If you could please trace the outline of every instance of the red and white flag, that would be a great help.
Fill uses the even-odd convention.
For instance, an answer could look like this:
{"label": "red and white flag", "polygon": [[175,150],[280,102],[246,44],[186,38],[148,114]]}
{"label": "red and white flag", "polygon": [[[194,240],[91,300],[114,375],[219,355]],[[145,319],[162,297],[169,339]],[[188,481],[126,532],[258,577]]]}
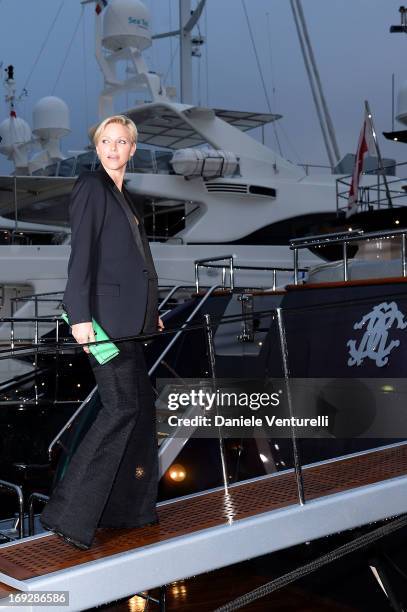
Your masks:
{"label": "red and white flag", "polygon": [[351,184],[348,199],[348,208],[345,216],[348,217],[354,213],[357,209],[359,181],[363,168],[364,157],[367,152],[372,156],[377,156],[377,150],[373,135],[372,126],[367,110],[365,111],[364,122],[360,134]]}
{"label": "red and white flag", "polygon": [[107,5],[108,4],[107,0],[99,0],[96,4],[95,11],[98,16]]}

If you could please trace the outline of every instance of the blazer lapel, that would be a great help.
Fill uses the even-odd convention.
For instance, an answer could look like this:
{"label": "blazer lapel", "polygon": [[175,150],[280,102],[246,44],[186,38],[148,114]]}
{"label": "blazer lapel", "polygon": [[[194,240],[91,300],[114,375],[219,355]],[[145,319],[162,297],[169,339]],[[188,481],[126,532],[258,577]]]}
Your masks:
{"label": "blazer lapel", "polygon": [[99,167],[96,171],[100,173],[107,187],[121,207],[127,218],[130,224],[133,236],[139,250],[144,260],[145,260],[144,248],[141,240],[139,227],[137,226],[137,222],[129,206],[128,206],[123,202],[123,198],[125,199],[123,192],[120,195],[120,191],[117,187],[113,180],[108,173],[104,169],[101,163]]}

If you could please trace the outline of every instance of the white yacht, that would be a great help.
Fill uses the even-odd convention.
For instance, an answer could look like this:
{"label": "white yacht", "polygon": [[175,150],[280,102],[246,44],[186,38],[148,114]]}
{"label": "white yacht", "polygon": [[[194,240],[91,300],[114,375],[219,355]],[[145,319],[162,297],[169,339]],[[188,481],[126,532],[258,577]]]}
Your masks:
{"label": "white yacht", "polygon": [[[343,162],[336,167],[340,175],[310,176],[249,136],[248,129],[278,118],[274,115],[203,108],[173,101],[157,77],[145,68],[140,52],[151,42],[145,6],[134,0],[97,1],[97,52],[106,82],[100,100],[101,116],[109,114],[114,92],[124,88],[149,92],[152,101],[126,111],[138,124],[141,144],[126,176],[129,189],[145,210],[162,285],[190,284],[195,280],[193,263],[205,258],[208,267],[200,270],[199,283],[213,286],[167,312],[174,336],[168,343],[164,334],[149,348],[150,376],[173,375],[176,386],[193,374],[211,384],[225,375],[281,380],[280,394],[285,393],[290,416],[298,415],[291,377],[319,385],[300,388],[299,402],[315,417],[327,419],[327,428],[297,442],[298,426],[291,426],[288,437],[253,435],[243,438],[214,437],[194,446],[186,424],[171,434],[161,420],[160,475],[169,475],[171,494],[157,504],[161,523],[138,530],[100,530],[93,550],[74,553],[52,533],[36,533],[34,503],[45,503],[48,497],[36,489],[24,505],[28,493],[17,483],[0,481],[0,488],[12,493],[19,508],[15,520],[0,520],[0,606],[25,602],[28,609],[44,610],[50,601],[33,597],[53,593],[67,610],[84,610],[133,595],[128,607],[146,610],[151,600],[165,610],[166,595],[174,583],[181,593],[186,578],[278,551],[324,540],[324,555],[296,568],[265,585],[216,610],[235,610],[353,550],[361,549],[394,532],[402,544],[407,522],[407,441],[389,439],[404,435],[404,391],[389,376],[405,379],[405,358],[397,359],[403,347],[406,256],[404,229],[360,236],[356,228],[380,223],[404,226],[403,209],[392,202],[404,196],[403,180],[366,175],[361,183],[361,210],[349,221],[337,208],[349,189]],[[16,176],[1,178],[0,191],[5,237],[13,243],[0,247],[2,284],[36,293],[64,290],[69,244],[67,200],[73,181],[82,168],[93,169],[96,161],[92,149],[64,158],[56,140],[70,127],[64,102],[46,97],[36,107],[33,132],[43,150],[34,158],[25,157],[32,139],[29,127],[19,124],[27,141],[17,148],[11,137],[14,115],[0,127],[7,153],[16,160]],[[29,461],[13,463],[26,480],[31,472],[52,468],[52,451],[59,448],[63,455],[53,476],[60,478],[97,405],[95,390],[82,401],[87,372],[68,352],[61,355],[64,376],[58,376],[58,362],[47,352],[38,355],[44,370],[14,385],[1,385],[0,403],[16,411],[37,407],[37,419],[48,408],[83,402],[55,435],[49,431],[48,464]],[[357,269],[348,259],[355,247],[374,264],[379,252],[391,259],[397,239],[401,248],[402,278],[360,282]],[[384,546],[382,556],[369,560],[369,569],[383,592],[383,606],[397,602],[397,582],[388,577],[391,566],[403,575]],[[303,285],[299,283],[298,251],[303,265],[337,258],[337,247],[344,254],[343,262],[314,271]],[[169,351],[188,325],[205,312],[205,324],[191,342],[180,342],[172,356]],[[17,315],[52,311],[50,296],[38,296],[16,311]],[[201,0],[191,17],[188,1],[181,1],[184,43],[205,2]],[[133,62],[134,78],[120,84],[113,68],[124,56]],[[326,554],[325,538],[347,533],[351,541]],[[227,265],[235,291],[216,290],[220,269],[225,281]],[[288,282],[293,274],[296,284],[284,290],[267,291],[271,287]],[[401,311],[383,301],[399,294]],[[277,278],[277,267],[291,267],[293,249],[295,266]],[[301,20],[300,2],[292,1],[299,27]],[[27,435],[26,446],[35,446],[36,430]],[[192,418],[197,414],[191,403],[182,414]],[[357,375],[372,379],[371,387],[360,383]],[[375,609],[382,604],[377,592],[373,591]],[[10,67],[8,78],[12,101],[13,77]],[[159,589],[159,599],[149,598],[150,590]],[[209,483],[216,468],[220,479]],[[392,203],[382,204],[390,190]],[[131,7],[131,20],[121,18]],[[367,533],[353,538],[355,528]],[[291,240],[308,233],[321,235]],[[157,405],[159,417],[165,408]]]}
{"label": "white yacht", "polygon": [[[148,9],[138,0],[109,0],[104,9],[95,13],[96,56],[104,79],[104,87],[99,99],[100,118],[114,113],[114,97],[125,91],[151,100],[122,111],[134,120],[139,130],[138,148],[126,175],[127,187],[143,208],[161,285],[193,284],[194,260],[233,255],[235,264],[263,268],[267,270],[238,270],[238,282],[243,285],[268,287],[285,284],[293,279],[290,271],[272,271],[279,268],[292,268],[292,254],[289,248],[289,238],[345,228],[349,223],[338,212],[337,179],[350,172],[351,164],[337,160],[332,174],[315,174],[289,161],[251,136],[250,130],[282,118],[278,114],[258,112],[199,107],[187,102],[191,97],[191,58],[194,41],[190,33],[199,19],[205,4],[204,0],[192,12],[190,0],[180,0],[180,11],[181,53],[182,102],[176,102],[172,88],[165,88],[159,75],[149,71],[142,54],[157,38],[175,33],[151,35]],[[62,291],[65,285],[69,250],[68,197],[75,178],[84,169],[94,169],[96,162],[95,152],[90,145],[72,155],[62,154],[59,140],[70,131],[68,107],[61,99],[51,96],[40,99],[34,108],[32,129],[18,114],[13,66],[8,66],[5,82],[10,114],[0,125],[0,152],[15,163],[14,176],[0,176],[0,226],[3,230],[3,243],[0,247],[0,281],[4,298],[3,316],[10,314],[7,297],[15,295]],[[308,250],[301,260],[305,267],[322,262],[319,253]],[[202,269],[200,282],[210,285],[220,270]],[[131,66],[124,80],[120,78],[118,68],[124,60]],[[377,185],[378,177],[365,175],[363,183]],[[32,304],[27,303],[18,310],[21,315],[28,314]],[[82,5],[95,5],[89,0],[82,0]],[[400,182],[396,188],[404,196]]]}

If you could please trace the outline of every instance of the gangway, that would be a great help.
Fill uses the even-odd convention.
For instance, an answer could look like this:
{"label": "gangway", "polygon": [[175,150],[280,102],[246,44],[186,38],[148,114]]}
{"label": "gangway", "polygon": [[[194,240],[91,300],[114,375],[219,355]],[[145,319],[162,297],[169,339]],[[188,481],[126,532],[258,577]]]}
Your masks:
{"label": "gangway", "polygon": [[[159,524],[135,529],[98,529],[92,548],[86,551],[75,550],[52,533],[43,533],[0,545],[0,605],[7,608],[9,593],[14,589],[21,593],[69,591],[69,601],[64,610],[84,610],[206,572],[374,522],[407,513],[407,440],[373,449],[306,465],[295,464],[295,468],[260,476],[231,484],[225,478],[223,486],[161,502],[157,506]],[[20,610],[50,610],[50,605],[22,605]],[[281,355],[286,363],[286,346]],[[295,434],[292,447],[295,451]]]}
{"label": "gangway", "polygon": [[[62,609],[69,611],[83,610],[202,573],[342,531],[407,512],[407,443],[403,442],[305,466],[302,470],[306,503],[299,503],[295,471],[291,470],[259,477],[231,485],[163,502],[158,505],[159,524],[138,529],[98,529],[92,549],[78,552],[51,533],[41,534],[11,543],[0,545],[0,592],[7,593],[7,587],[24,592],[41,591],[69,591],[69,604]],[[37,605],[21,609],[40,612],[50,610],[50,606]],[[7,605],[7,596],[0,601],[0,605]]]}

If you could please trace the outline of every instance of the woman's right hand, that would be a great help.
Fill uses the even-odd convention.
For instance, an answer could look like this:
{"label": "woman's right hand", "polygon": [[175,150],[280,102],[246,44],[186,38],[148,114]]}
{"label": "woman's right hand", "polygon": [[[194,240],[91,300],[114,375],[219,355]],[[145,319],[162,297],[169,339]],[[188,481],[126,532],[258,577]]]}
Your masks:
{"label": "woman's right hand", "polygon": [[[92,322],[84,322],[72,325],[72,334],[76,341],[80,344],[90,342],[94,342],[96,341],[92,324]],[[83,350],[89,354],[89,347],[84,345]]]}

